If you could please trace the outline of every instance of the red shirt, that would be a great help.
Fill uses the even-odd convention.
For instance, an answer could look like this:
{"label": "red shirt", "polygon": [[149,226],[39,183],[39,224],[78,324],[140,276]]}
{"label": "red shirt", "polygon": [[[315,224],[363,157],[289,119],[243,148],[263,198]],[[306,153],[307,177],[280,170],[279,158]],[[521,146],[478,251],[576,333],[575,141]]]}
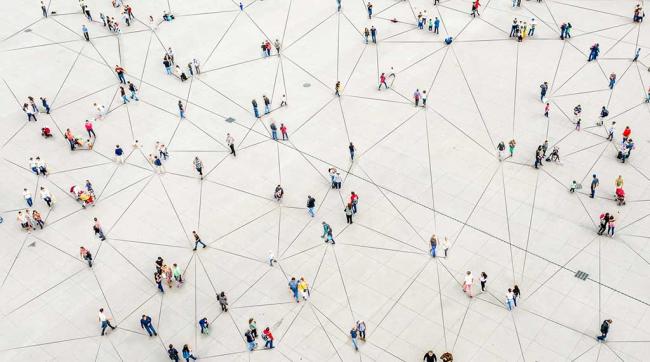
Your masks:
{"label": "red shirt", "polygon": [[124,69],[123,68],[118,66],[118,67],[115,68],[115,72],[118,73],[123,73],[124,71]]}
{"label": "red shirt", "polygon": [[92,123],[88,122],[89,123],[85,123],[85,126],[86,130],[92,130],[93,128],[93,127]]}
{"label": "red shirt", "polygon": [[631,129],[627,128],[625,130],[624,128],[623,135],[623,136],[628,137],[629,137],[629,136],[631,133]]}
{"label": "red shirt", "polygon": [[351,202],[353,202],[357,200],[358,200],[358,195],[356,194],[352,194],[350,198]]}
{"label": "red shirt", "polygon": [[264,331],[263,333],[268,339],[269,340],[273,341],[274,339],[274,338],[271,332],[269,331]]}

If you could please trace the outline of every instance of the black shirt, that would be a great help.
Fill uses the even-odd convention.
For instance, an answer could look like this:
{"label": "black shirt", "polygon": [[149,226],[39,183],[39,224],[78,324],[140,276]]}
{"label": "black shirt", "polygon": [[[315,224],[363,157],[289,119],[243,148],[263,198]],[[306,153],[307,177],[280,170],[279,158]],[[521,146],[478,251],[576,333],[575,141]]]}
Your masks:
{"label": "black shirt", "polygon": [[307,206],[308,208],[312,208],[315,207],[315,199],[311,197],[309,198],[308,199]]}
{"label": "black shirt", "polygon": [[428,353],[424,355],[423,361],[426,362],[436,362],[437,360],[437,358],[435,354],[432,354],[431,357]]}

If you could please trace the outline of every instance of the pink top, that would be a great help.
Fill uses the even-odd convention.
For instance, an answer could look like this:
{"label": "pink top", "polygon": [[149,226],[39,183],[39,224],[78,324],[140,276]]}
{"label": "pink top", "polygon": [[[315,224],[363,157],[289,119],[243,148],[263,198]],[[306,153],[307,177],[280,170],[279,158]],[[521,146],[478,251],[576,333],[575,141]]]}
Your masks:
{"label": "pink top", "polygon": [[86,130],[92,130],[93,128],[93,127],[92,123],[88,122],[86,122],[85,125]]}

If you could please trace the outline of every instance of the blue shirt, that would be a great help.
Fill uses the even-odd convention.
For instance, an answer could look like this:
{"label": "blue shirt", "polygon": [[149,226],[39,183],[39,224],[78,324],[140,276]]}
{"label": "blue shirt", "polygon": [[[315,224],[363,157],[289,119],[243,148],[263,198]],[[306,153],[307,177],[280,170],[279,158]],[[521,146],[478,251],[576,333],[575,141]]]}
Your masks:
{"label": "blue shirt", "polygon": [[123,154],[123,150],[120,148],[116,148],[115,151],[115,155],[120,156]]}
{"label": "blue shirt", "polygon": [[145,316],[147,317],[141,319],[141,327],[143,327],[143,328],[151,326],[152,321],[150,317],[149,316]]}
{"label": "blue shirt", "polygon": [[357,331],[353,329],[350,332],[351,338],[356,339],[357,337]]}
{"label": "blue shirt", "polygon": [[293,291],[297,290],[297,288],[298,282],[295,280],[291,280],[293,281],[290,281],[288,285],[289,285],[290,289]]}

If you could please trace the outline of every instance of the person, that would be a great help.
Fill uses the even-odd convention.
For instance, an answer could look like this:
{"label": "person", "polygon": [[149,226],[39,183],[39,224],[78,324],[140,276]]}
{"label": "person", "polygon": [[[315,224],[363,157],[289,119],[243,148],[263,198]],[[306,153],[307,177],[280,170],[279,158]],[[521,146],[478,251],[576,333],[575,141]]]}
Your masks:
{"label": "person", "polygon": [[296,277],[292,277],[288,284],[289,288],[291,291],[296,302],[299,303],[298,288],[298,281],[294,278]]}
{"label": "person", "polygon": [[315,204],[316,200],[310,195],[309,194],[307,200],[307,204],[306,206],[308,210],[308,214],[312,217],[315,217],[315,213],[314,208],[315,210]]}
{"label": "person", "polygon": [[199,173],[201,181],[203,178],[203,171],[202,173],[203,166],[202,161],[196,156],[193,162],[195,168],[198,173]]}
{"label": "person", "polygon": [[385,73],[381,73],[379,81],[379,85],[378,90],[381,90],[381,86],[384,85],[387,90],[388,88],[388,86],[386,82],[386,78]]}
{"label": "person", "polygon": [[593,199],[595,196],[596,189],[599,185],[599,181],[595,173],[592,176],[592,179],[590,187],[591,192],[590,197],[591,198]]}
{"label": "person", "polygon": [[217,294],[217,299],[220,304],[221,308],[223,312],[227,312],[228,310],[228,303],[227,298],[225,294],[226,293],[222,291],[220,294]]}
{"label": "person", "polygon": [[174,263],[172,269],[172,275],[175,281],[176,279],[177,283],[177,287],[180,287],[184,282],[182,276],[183,273],[181,269],[177,264],[178,263]]}
{"label": "person", "polygon": [[377,42],[377,37],[376,39],[377,32],[376,28],[373,26],[371,26],[370,31],[372,42],[376,44]]}
{"label": "person", "polygon": [[124,77],[125,69],[118,65],[116,65],[114,69],[118,77],[118,78],[122,84],[126,84],[125,75]]}
{"label": "person", "polygon": [[282,140],[287,140],[289,139],[287,131],[287,127],[283,124],[285,123],[281,123],[280,128],[281,133],[282,137]]}
{"label": "person", "polygon": [[185,112],[184,107],[181,100],[179,100],[178,103],[178,107],[179,111],[180,119],[184,119],[185,117]]}
{"label": "person", "polygon": [[626,142],[631,134],[631,130],[629,126],[626,126],[623,132],[622,133],[622,142]]}
{"label": "person", "polygon": [[265,95],[261,96],[263,97],[264,107],[265,107],[264,114],[269,114],[270,112],[270,99]]}
{"label": "person", "polygon": [[356,327],[359,334],[359,336],[360,340],[365,341],[366,335],[366,326],[365,321],[361,320],[356,322]]}
{"label": "person", "polygon": [[40,189],[40,196],[43,201],[45,201],[48,206],[48,207],[52,207],[53,201],[52,197],[49,191],[43,186],[41,186]]}
{"label": "person", "polygon": [[358,333],[356,327],[354,325],[350,331],[351,340],[354,347],[357,352],[359,350],[357,342],[357,337]]}
{"label": "person", "polygon": [[436,256],[436,249],[438,242],[435,234],[433,234],[430,239],[430,252],[431,256],[435,258]]}
{"label": "person", "polygon": [[253,351],[257,346],[257,343],[253,337],[250,330],[247,330],[244,335],[245,335],[246,340],[248,349],[249,351]]}
{"label": "person", "polygon": [[353,191],[352,190],[350,198],[350,202],[352,205],[352,210],[355,215],[357,212],[357,207],[359,198],[357,194]]}
{"label": "person", "polygon": [[550,103],[547,102],[544,109],[544,116],[548,118],[549,116],[550,107]]}
{"label": "person", "polygon": [[256,339],[258,336],[256,324],[256,321],[253,319],[255,318],[250,318],[248,322],[249,322],[249,329],[254,339]]}
{"label": "person", "polygon": [[509,144],[509,151],[510,157],[513,157],[514,151],[516,146],[516,142],[513,138],[511,141],[510,139],[508,146]]}
{"label": "person", "polygon": [[369,38],[370,33],[367,27],[364,30],[365,44],[368,44],[369,42],[368,38]]}
{"label": "person", "polygon": [[46,127],[42,127],[44,128],[41,128],[41,134],[44,138],[48,138],[52,137],[52,134],[50,128]]}
{"label": "person", "polygon": [[602,322],[600,329],[601,335],[596,337],[598,341],[604,342],[608,334],[610,326],[613,322],[611,319],[607,319]]}
{"label": "person", "polygon": [[114,155],[115,153],[115,161],[122,164],[124,163],[124,159],[123,155],[124,151],[120,146],[119,144],[115,146]]}
{"label": "person", "polygon": [[447,45],[450,45],[453,41],[453,37],[449,36],[444,39],[444,43]]}
{"label": "person", "polygon": [[340,175],[340,173],[336,172],[334,176],[334,188],[337,189],[341,189],[342,182],[342,178]]}
{"label": "person", "polygon": [[470,298],[473,298],[472,291],[473,277],[471,271],[467,271],[464,279],[463,286],[463,291],[468,294]]}
{"label": "person", "polygon": [[270,266],[273,267],[275,262],[276,263],[277,263],[277,259],[276,261],[275,256],[272,250],[269,250],[269,252],[267,258],[268,261]]}
{"label": "person", "polygon": [[89,32],[87,27],[84,25],[82,25],[82,32],[84,37],[86,41],[88,41],[90,40],[89,36]]}
{"label": "person", "polygon": [[182,355],[184,359],[188,362],[190,361],[190,359],[194,360],[198,359],[192,354],[192,351],[188,344],[185,344],[182,349]]}
{"label": "person", "polygon": [[615,126],[616,122],[614,121],[613,121],[608,131],[607,141],[612,141],[614,136],[615,130]]}
{"label": "person", "polygon": [[194,235],[195,242],[194,249],[192,250],[196,251],[199,243],[200,244],[203,246],[204,249],[206,246],[206,244],[202,242],[199,236],[196,231],[192,231],[193,237]]}
{"label": "person", "polygon": [[616,80],[617,77],[615,73],[611,73],[609,79],[609,88],[613,90]]}
{"label": "person", "polygon": [[157,332],[155,330],[153,326],[151,317],[144,314],[143,314],[140,321],[141,328],[145,330],[149,335],[150,337],[153,336],[157,336]]}
{"label": "person", "polygon": [[425,362],[437,362],[437,358],[434,352],[430,350],[424,355],[423,360]]}
{"label": "person", "polygon": [[26,202],[29,207],[32,207],[33,203],[33,199],[30,190],[29,192],[27,188],[24,188],[23,195],[24,198]]}
{"label": "person", "polygon": [[274,338],[271,332],[269,327],[266,327],[263,331],[262,338],[265,342],[265,348],[272,349],[274,348],[273,344]]}
{"label": "person", "polygon": [[154,274],[154,280],[156,284],[158,289],[163,293],[164,293],[164,289],[162,285],[162,282],[163,278],[161,272],[162,274],[162,267],[161,269],[156,271]]}
{"label": "person", "polygon": [[421,96],[419,89],[416,89],[416,90],[413,95],[414,101],[415,106],[418,107]]}
{"label": "person", "polygon": [[128,82],[128,88],[131,94],[130,98],[136,100],[134,101],[139,101],[139,99],[137,96],[137,89],[134,84],[129,81]]}
{"label": "person", "polygon": [[350,142],[348,147],[349,149],[350,157],[353,162],[354,158],[354,157],[356,149],[353,143],[351,142]]}
{"label": "person", "polygon": [[335,95],[340,97],[340,93],[341,83],[340,81],[337,81],[335,85]]}
{"label": "person", "polygon": [[305,302],[309,296],[310,298],[310,293],[309,286],[304,277],[301,277],[298,283],[298,290],[300,293],[300,295]]}
{"label": "person", "polygon": [[599,224],[599,229],[597,233],[598,235],[602,235],[605,231],[607,227],[608,222],[610,218],[609,212],[604,214],[601,214],[599,218],[600,219]]}
{"label": "person", "polygon": [[[41,229],[42,230],[44,226],[44,222],[41,215],[37,210],[33,210],[32,213],[32,218],[33,220]],[[34,228],[35,230],[35,227]]]}
{"label": "person", "polygon": [[513,309],[514,305],[514,295],[511,288],[508,288],[508,292],[506,294],[506,305],[509,311],[510,311]]}
{"label": "person", "polygon": [[271,119],[270,128],[272,136],[272,139],[276,141],[278,140],[277,133],[277,127],[274,121],[272,120]]}
{"label": "person", "polygon": [[255,117],[256,118],[260,118],[258,106],[257,102],[254,98],[251,103],[252,103],[254,113]]}
{"label": "person", "polygon": [[207,317],[205,317],[200,320],[199,321],[199,325],[201,334],[205,334],[208,335],[209,333],[209,323]]}
{"label": "person", "polygon": [[106,238],[103,232],[101,224],[96,217],[94,218],[93,219],[94,223],[93,225],[93,229],[95,233],[95,235],[99,237],[102,241],[106,240]]}
{"label": "person", "polygon": [[88,266],[92,268],[92,255],[89,250],[88,251],[85,247],[81,246],[80,249],[80,258],[88,263]]}
{"label": "person", "polygon": [[503,153],[505,150],[505,144],[502,140],[498,145],[497,147],[498,155],[498,159],[500,162],[503,158]]}
{"label": "person", "polygon": [[105,315],[103,307],[99,309],[98,317],[100,322],[101,330],[101,336],[105,335],[105,331],[107,327],[110,327],[112,331],[113,330],[117,328],[117,326],[113,326],[110,321],[110,318],[109,318]]}
{"label": "person", "polygon": [[443,248],[445,259],[448,255],[448,251],[450,247],[450,244],[446,235],[441,244],[441,247]]}
{"label": "person", "polygon": [[280,186],[282,185],[277,185],[274,192],[274,199],[278,201],[280,201],[281,200],[283,196],[283,192],[284,192],[282,187]]}
{"label": "person", "polygon": [[169,359],[172,360],[176,362],[179,362],[179,354],[176,348],[171,344],[169,344],[169,347],[167,351]]}
{"label": "person", "polygon": [[333,238],[333,232],[331,226],[324,221],[322,222],[323,230],[323,234],[320,238],[324,238],[326,243],[328,243],[330,240],[334,246],[335,242]]}
{"label": "person", "polygon": [[236,157],[235,145],[234,143],[235,141],[233,136],[229,133],[227,133],[226,142],[228,145],[230,149],[230,154],[234,155],[232,156],[235,157]]}
{"label": "person", "polygon": [[570,185],[569,191],[571,192],[569,193],[574,193],[575,191],[578,187],[577,182],[576,180],[573,180]]}
{"label": "person", "polygon": [[611,237],[613,237],[615,230],[615,226],[616,220],[614,216],[612,215],[610,215],[607,225],[607,234]]}
{"label": "person", "polygon": [[484,272],[481,272],[479,280],[480,281],[481,289],[482,292],[485,292],[485,289],[488,275]]}
{"label": "person", "polygon": [[518,286],[519,285],[514,285],[513,290],[513,299],[514,305],[516,308],[517,304],[517,300],[520,296],[520,290]]}

